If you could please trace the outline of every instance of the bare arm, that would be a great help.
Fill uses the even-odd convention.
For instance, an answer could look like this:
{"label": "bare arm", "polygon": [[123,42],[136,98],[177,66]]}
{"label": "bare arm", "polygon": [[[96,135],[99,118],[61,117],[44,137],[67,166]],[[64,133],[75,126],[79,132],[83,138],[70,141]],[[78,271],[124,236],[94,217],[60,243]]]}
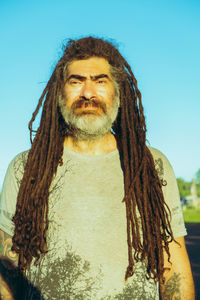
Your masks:
{"label": "bare arm", "polygon": [[[11,251],[12,243],[12,237],[6,233],[1,230],[0,231],[0,258],[4,257],[5,258],[9,259],[16,267],[18,263],[18,258],[17,254]],[[0,273],[0,299],[7,300],[12,300],[14,299],[10,290],[6,282],[5,282]]]}
{"label": "bare arm", "polygon": [[186,248],[185,246],[184,237],[181,237],[176,239],[180,246],[174,242],[169,244],[169,248],[171,256],[171,261],[172,265],[168,262],[168,258],[166,253],[164,253],[164,261],[165,267],[170,268],[170,270],[166,270],[164,274],[165,279],[165,283],[162,285],[160,285],[161,294],[162,300],[195,300],[194,284],[189,260]]}

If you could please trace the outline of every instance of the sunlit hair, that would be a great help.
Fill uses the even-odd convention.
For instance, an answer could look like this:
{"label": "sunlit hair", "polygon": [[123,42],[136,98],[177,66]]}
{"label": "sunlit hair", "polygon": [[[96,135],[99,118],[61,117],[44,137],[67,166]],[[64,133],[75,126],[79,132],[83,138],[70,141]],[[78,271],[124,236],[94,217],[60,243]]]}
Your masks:
{"label": "sunlit hair", "polygon": [[[21,269],[26,269],[30,264],[33,258],[39,259],[40,255],[47,251],[46,239],[48,227],[48,201],[50,185],[59,165],[62,165],[63,144],[67,131],[67,126],[60,112],[58,100],[62,94],[67,74],[67,66],[74,60],[80,60],[92,57],[101,57],[106,59],[111,67],[111,74],[120,87],[120,106],[117,119],[113,127],[118,145],[124,178],[124,199],[127,222],[127,235],[128,265],[125,274],[125,279],[132,276],[134,272],[134,262],[146,260],[147,277],[162,281],[164,269],[163,248],[167,252],[169,259],[169,241],[174,240],[169,220],[169,212],[162,193],[162,182],[159,178],[155,168],[153,158],[146,144],[146,128],[141,99],[141,95],[138,89],[136,80],[129,65],[112,43],[98,38],[88,37],[77,40],[69,40],[64,50],[64,54],[56,66],[43,92],[29,124],[31,139],[33,132],[32,125],[41,106],[43,105],[41,120],[30,150],[18,194],[16,212],[13,218],[15,225],[13,240],[13,250],[19,254],[19,265]],[[141,228],[143,235],[139,234]]]}

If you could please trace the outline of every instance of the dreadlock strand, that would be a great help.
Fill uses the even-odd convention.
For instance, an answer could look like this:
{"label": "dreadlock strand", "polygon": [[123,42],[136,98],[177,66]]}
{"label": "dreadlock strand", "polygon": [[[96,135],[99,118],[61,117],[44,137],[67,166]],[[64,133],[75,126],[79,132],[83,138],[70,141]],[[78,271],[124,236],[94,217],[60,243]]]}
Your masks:
{"label": "dreadlock strand", "polygon": [[42,93],[41,97],[39,98],[38,105],[36,107],[35,111],[33,112],[32,117],[28,125],[29,131],[30,129],[30,135],[31,145],[32,143],[32,133],[34,132],[38,132],[34,130],[33,131],[32,126],[34,121],[45,98],[46,94],[54,79],[54,73],[53,73],[46,86]]}
{"label": "dreadlock strand", "polygon": [[138,154],[135,150],[135,146],[134,146],[137,141],[136,139],[135,130],[131,130],[133,126],[134,122],[133,117],[133,111],[134,107],[131,100],[134,96],[133,91],[130,91],[130,94],[127,95],[127,101],[126,118],[128,126],[128,130],[130,142],[129,157],[129,165],[134,167],[131,168],[131,173],[130,175],[132,180],[134,177],[134,173],[135,175],[134,169],[137,169],[138,163]]}
{"label": "dreadlock strand", "polygon": [[130,197],[131,208],[130,213],[130,218],[132,233],[132,245],[134,250],[135,248],[134,257],[135,258],[137,262],[138,260],[138,254],[141,252],[142,248],[140,233],[140,230],[139,225],[137,221],[138,217],[136,211],[136,206],[135,195],[133,191],[130,195],[131,199]]}
{"label": "dreadlock strand", "polygon": [[128,251],[128,255],[129,265],[127,267],[125,275],[125,280],[126,280],[131,276],[133,275],[133,269],[134,263],[132,253],[132,247],[130,226],[130,212],[129,205],[130,207],[130,202],[127,198],[125,203],[126,205],[127,224],[127,237]]}
{"label": "dreadlock strand", "polygon": [[128,144],[128,138],[127,134],[126,121],[124,107],[122,107],[121,110],[121,126],[122,130],[121,135],[122,148],[122,152],[123,158],[122,156],[123,164],[124,174],[125,192],[125,197],[127,193],[128,192],[128,188],[130,177],[130,175],[129,166],[127,162],[128,152],[127,146]]}

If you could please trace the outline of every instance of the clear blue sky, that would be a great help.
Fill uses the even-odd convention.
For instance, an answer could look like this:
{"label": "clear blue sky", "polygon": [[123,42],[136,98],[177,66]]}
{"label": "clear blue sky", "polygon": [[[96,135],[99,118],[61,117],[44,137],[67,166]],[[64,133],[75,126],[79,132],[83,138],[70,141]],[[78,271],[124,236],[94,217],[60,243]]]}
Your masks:
{"label": "clear blue sky", "polygon": [[27,125],[41,93],[58,59],[62,53],[61,49],[64,40],[68,38],[75,38],[90,35],[109,38],[116,40],[120,50],[132,67],[142,93],[144,106],[148,129],[147,137],[151,146],[155,147],[164,152],[173,166],[176,175],[190,181],[200,167],[200,123],[199,119],[200,111],[200,0],[195,0],[104,0],[98,1],[36,0],[32,1],[18,0],[0,0],[0,96],[1,101],[0,134],[1,141],[0,154],[0,187],[2,186],[3,178],[10,160],[18,153],[30,147]]}

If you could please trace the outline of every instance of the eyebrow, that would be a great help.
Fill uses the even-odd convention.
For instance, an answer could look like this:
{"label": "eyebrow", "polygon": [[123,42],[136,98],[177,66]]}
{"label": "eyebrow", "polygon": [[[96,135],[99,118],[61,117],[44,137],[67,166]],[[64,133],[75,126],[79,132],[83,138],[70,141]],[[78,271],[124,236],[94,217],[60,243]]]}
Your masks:
{"label": "eyebrow", "polygon": [[[74,74],[70,75],[67,79],[67,81],[68,81],[73,78],[81,81],[85,81],[87,78],[87,77],[76,74]],[[110,77],[106,74],[98,74],[100,75],[90,76],[90,77],[92,81],[95,81],[101,78],[106,78],[111,81]]]}

